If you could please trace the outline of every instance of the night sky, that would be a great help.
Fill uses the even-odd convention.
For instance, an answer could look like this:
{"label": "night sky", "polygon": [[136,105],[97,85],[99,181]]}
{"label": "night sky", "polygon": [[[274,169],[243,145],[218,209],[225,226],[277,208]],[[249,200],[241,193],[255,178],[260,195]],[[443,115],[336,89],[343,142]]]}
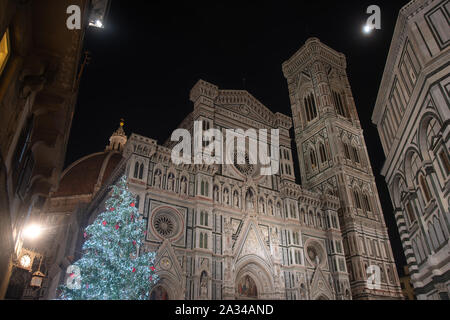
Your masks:
{"label": "night sky", "polygon": [[[376,128],[370,121],[399,10],[409,1],[347,1],[235,1],[188,1],[181,3],[169,1],[135,1],[113,0],[104,29],[89,28],[84,46],[91,54],[92,58],[83,75],[67,152],[66,166],[85,155],[104,150],[110,136],[118,126],[121,116],[126,120],[125,128],[127,135],[134,133],[153,138],[163,143],[177,126],[192,110],[193,106],[189,100],[189,91],[200,78],[212,83],[223,89],[245,89],[271,110],[291,116],[287,84],[282,72],[282,63],[292,56],[310,37],[317,37],[325,44],[346,55],[349,79],[365,136],[398,268],[406,264],[393,214],[388,191],[380,171],[385,160]],[[375,3],[381,7],[382,29],[365,36],[361,30],[367,19],[366,8]]]}

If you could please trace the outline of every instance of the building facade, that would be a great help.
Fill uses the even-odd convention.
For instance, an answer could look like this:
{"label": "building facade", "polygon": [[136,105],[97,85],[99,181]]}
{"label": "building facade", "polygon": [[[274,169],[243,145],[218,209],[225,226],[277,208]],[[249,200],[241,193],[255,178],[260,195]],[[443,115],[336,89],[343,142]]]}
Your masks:
{"label": "building facade", "polygon": [[[36,220],[51,190],[57,186],[64,163],[66,148],[75,107],[80,77],[80,61],[83,61],[83,41],[92,3],[97,1],[76,0],[72,1],[54,1],[50,0],[27,1],[0,0],[0,298],[22,298],[24,289],[30,282],[32,270],[34,272],[43,256],[34,250],[39,244],[34,242],[26,244],[23,235],[23,228]],[[66,21],[68,17],[67,8],[73,4],[80,7],[81,28],[72,30],[67,29]]]}
{"label": "building facade", "polygon": [[[66,229],[60,232],[62,247],[52,265],[56,266],[78,259],[83,240],[81,231],[104,209],[103,204],[108,195],[108,187],[123,175],[127,176],[130,190],[137,196],[137,206],[147,223],[146,244],[142,250],[157,251],[156,267],[161,280],[151,293],[151,299],[322,299],[330,300],[367,299],[401,299],[402,295],[362,134],[345,71],[345,57],[315,39],[310,39],[300,51],[283,66],[289,84],[294,118],[272,112],[246,91],[222,90],[210,83],[200,80],[189,93],[194,109],[178,127],[193,133],[196,121],[201,121],[203,130],[216,129],[222,132],[228,129],[278,129],[280,150],[279,169],[277,174],[266,176],[260,174],[259,166],[250,164],[248,150],[245,154],[246,164],[236,164],[234,154],[230,155],[234,164],[186,164],[174,165],[171,152],[177,142],[169,141],[162,145],[153,139],[134,134],[109,148],[122,153],[122,159],[106,180],[88,183],[100,187],[91,201],[62,221],[71,221],[78,233],[68,240]],[[293,125],[296,133],[295,138],[299,150],[302,184],[296,183],[290,133]],[[366,269],[372,265],[379,266],[382,273],[379,290],[368,289]],[[49,288],[56,288],[55,281],[62,283],[66,277],[64,268],[54,268],[60,273],[50,281]],[[47,203],[47,211],[53,211],[57,215],[65,210],[53,209],[59,200],[56,193]],[[66,176],[73,175],[70,171],[85,162],[81,161],[64,172]],[[48,296],[56,295],[51,289]],[[110,141],[117,141],[114,134]]]}
{"label": "building facade", "polygon": [[401,9],[396,26],[372,119],[378,130],[386,158],[382,172],[388,185],[395,212],[396,219],[417,299],[449,299],[450,271],[449,238],[450,226],[449,203],[450,181],[449,141],[450,97],[450,55],[449,51],[450,37],[449,19],[450,5],[448,1],[427,1],[417,0],[411,2]]}

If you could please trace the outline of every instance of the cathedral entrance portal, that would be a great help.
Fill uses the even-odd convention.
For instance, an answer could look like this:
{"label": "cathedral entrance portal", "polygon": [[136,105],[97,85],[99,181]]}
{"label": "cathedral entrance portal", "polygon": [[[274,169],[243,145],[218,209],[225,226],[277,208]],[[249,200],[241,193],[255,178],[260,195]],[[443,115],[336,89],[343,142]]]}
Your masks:
{"label": "cathedral entrance portal", "polygon": [[[239,300],[266,299],[270,299],[274,298],[274,286],[272,277],[264,264],[259,263],[258,258],[253,256],[242,260],[247,260],[246,263],[241,263],[244,261],[239,261],[237,265],[238,271],[235,278],[235,299]],[[240,269],[239,265],[243,265]]]}
{"label": "cathedral entrance portal", "polygon": [[150,300],[169,300],[169,296],[166,289],[162,286],[156,286],[152,291],[150,295]]}

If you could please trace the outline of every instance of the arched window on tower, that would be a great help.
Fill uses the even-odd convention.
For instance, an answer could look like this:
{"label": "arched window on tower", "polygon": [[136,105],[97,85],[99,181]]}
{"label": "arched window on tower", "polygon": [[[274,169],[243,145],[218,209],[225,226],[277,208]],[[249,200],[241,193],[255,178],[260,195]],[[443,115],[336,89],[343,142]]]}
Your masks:
{"label": "arched window on tower", "polygon": [[321,141],[319,146],[320,158],[322,164],[323,164],[327,162],[327,156],[324,144]]}
{"label": "arched window on tower", "polygon": [[307,122],[309,122],[317,118],[317,111],[315,99],[313,93],[309,93],[304,99],[304,103],[305,111]]}
{"label": "arched window on tower", "polygon": [[138,178],[139,166],[139,162],[136,162],[134,168],[134,172],[133,177],[137,179]]}
{"label": "arched window on tower", "polygon": [[356,208],[361,209],[362,209],[361,204],[359,193],[357,190],[355,190],[353,191],[355,204]]}
{"label": "arched window on tower", "polygon": [[364,209],[366,212],[370,212],[372,211],[369,198],[367,194],[364,193],[363,195],[363,199]]}
{"label": "arched window on tower", "polygon": [[334,90],[332,94],[336,109],[338,114],[344,117],[349,118],[349,116],[347,108],[345,104],[345,99],[343,98],[343,94],[338,93],[335,91]]}
{"label": "arched window on tower", "polygon": [[312,149],[310,149],[310,159],[311,169],[312,171],[316,170],[318,166],[317,165],[317,159],[316,152]]}
{"label": "arched window on tower", "polygon": [[144,168],[144,164],[142,164],[140,165],[139,174],[139,179],[143,180],[141,179],[143,179]]}
{"label": "arched window on tower", "polygon": [[357,147],[353,146],[352,145],[352,149],[354,160],[356,163],[360,163],[360,160],[358,151]]}
{"label": "arched window on tower", "polygon": [[349,147],[348,143],[344,142],[343,141],[344,152],[345,158],[350,160],[351,158],[350,154]]}

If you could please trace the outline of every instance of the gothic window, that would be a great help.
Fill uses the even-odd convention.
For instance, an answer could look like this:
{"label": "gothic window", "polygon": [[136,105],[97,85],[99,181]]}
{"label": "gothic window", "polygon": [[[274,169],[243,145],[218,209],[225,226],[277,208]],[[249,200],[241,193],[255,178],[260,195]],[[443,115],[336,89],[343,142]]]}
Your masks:
{"label": "gothic window", "polygon": [[335,91],[334,90],[332,95],[336,108],[338,114],[344,117],[347,117],[348,119],[348,114],[344,99],[342,95],[343,94],[338,93]]}
{"label": "gothic window", "polygon": [[205,249],[209,248],[208,247],[208,238],[206,233],[201,232],[200,235],[200,248]]}
{"label": "gothic window", "polygon": [[344,142],[343,142],[344,152],[345,158],[350,160],[351,159],[348,143]]}
{"label": "gothic window", "polygon": [[208,216],[207,212],[201,211],[200,216],[200,225],[204,226],[208,226]]}
{"label": "gothic window", "polygon": [[207,198],[209,195],[209,183],[206,181],[202,180],[201,183],[200,187],[201,187],[200,193],[202,196],[206,196]]}
{"label": "gothic window", "polygon": [[364,210],[367,212],[371,212],[372,211],[371,208],[369,197],[364,192],[363,197]]}
{"label": "gothic window", "polygon": [[313,170],[313,171],[317,169],[317,159],[315,151],[312,149],[310,149],[310,156],[311,170]]}
{"label": "gothic window", "polygon": [[313,120],[317,117],[317,111],[315,99],[313,93],[311,93],[305,97],[304,100],[304,104],[307,122],[309,122]]}
{"label": "gothic window", "polygon": [[139,179],[143,180],[141,179],[143,179],[144,165],[145,164],[141,164],[140,166],[139,173]]}
{"label": "gothic window", "polygon": [[301,265],[301,258],[300,253],[297,249],[295,252],[295,264],[300,265]]}
{"label": "gothic window", "polygon": [[327,157],[325,147],[323,143],[320,143],[319,147],[320,157],[321,163],[323,164],[327,161]]}
{"label": "gothic window", "polygon": [[354,190],[353,192],[355,204],[356,208],[361,209],[362,209],[361,204],[359,193],[357,190]]}
{"label": "gothic window", "polygon": [[419,176],[419,180],[424,197],[424,198],[427,204],[428,203],[431,201],[431,193],[427,183],[426,180],[422,174]]}
{"label": "gothic window", "polygon": [[295,232],[293,236],[294,240],[294,244],[297,245],[299,245],[300,244],[299,239],[299,233],[297,232]]}
{"label": "gothic window", "polygon": [[8,28],[5,33],[3,35],[0,41],[0,75],[1,75],[7,63],[11,53],[9,37],[9,33]]}
{"label": "gothic window", "polygon": [[135,164],[133,177],[137,179],[138,177],[139,168],[139,164],[137,161]]}
{"label": "gothic window", "polygon": [[354,146],[352,146],[353,156],[354,156],[354,160],[356,163],[360,163],[360,160],[358,151],[356,147]]}

